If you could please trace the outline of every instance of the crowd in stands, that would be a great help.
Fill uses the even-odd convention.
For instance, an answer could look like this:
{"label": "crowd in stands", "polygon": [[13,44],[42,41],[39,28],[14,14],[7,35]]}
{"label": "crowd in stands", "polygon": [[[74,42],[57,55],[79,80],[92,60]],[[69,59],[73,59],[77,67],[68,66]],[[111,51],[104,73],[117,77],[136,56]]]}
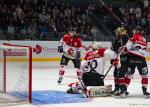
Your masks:
{"label": "crowd in stands", "polygon": [[141,26],[143,29],[143,34],[146,35],[150,35],[150,7],[149,0],[139,0],[137,4],[138,5],[132,6],[127,6],[129,5],[121,6],[119,9],[119,10],[121,14],[121,18],[123,19],[125,26],[130,27],[128,28],[132,30],[133,27],[139,25],[137,26]]}
{"label": "crowd in stands", "polygon": [[[48,0],[1,0],[0,3],[0,38],[2,39],[13,40],[58,40],[65,33],[67,33],[69,28],[72,27],[76,27],[78,31],[78,33],[82,36],[84,40],[93,40],[94,36],[97,35],[98,29],[94,26],[92,22],[89,18],[88,16],[90,13],[103,14],[104,18],[108,18],[104,16],[109,12],[102,5],[94,3],[90,3],[86,9],[82,9],[82,7],[80,7],[74,6],[68,3],[61,2]],[[143,33],[146,35],[150,35],[150,7],[149,0],[138,0],[140,1],[136,4],[131,6],[127,4],[122,6],[117,7],[117,9],[118,13],[114,13],[124,22],[125,26],[128,26],[131,31],[134,26],[139,25],[143,27]],[[109,9],[113,12],[113,6],[111,5],[107,5]],[[114,24],[108,23],[112,26]]]}
{"label": "crowd in stands", "polygon": [[46,0],[3,0],[3,3],[0,3],[0,26],[1,32],[4,34],[0,35],[7,39],[26,40],[49,40],[58,39],[61,33],[67,33],[67,32],[70,27],[76,27],[78,31],[79,34],[81,34],[85,35],[84,37],[88,39],[93,39],[89,36],[86,36],[91,34],[92,24],[88,18],[88,14],[87,11],[81,11],[80,7],[76,7],[62,1],[62,3],[57,2],[53,2],[50,0],[44,1]]}
{"label": "crowd in stands", "polygon": [[[137,26],[141,26],[143,29],[142,33],[145,35],[150,35],[150,1],[148,0],[137,0],[137,2],[135,1],[134,3],[130,4],[117,5],[113,6],[110,4],[105,4],[106,7],[105,7],[102,5],[97,4],[93,3],[95,4],[90,4],[88,8],[89,10],[90,8],[90,12],[97,14],[98,14],[102,15],[99,17],[103,17],[104,20],[106,18],[110,16],[105,14],[107,13],[113,15],[114,13],[114,16],[112,16],[118,20],[119,19],[120,19],[124,25],[128,30],[131,33],[134,27]],[[110,26],[110,30],[112,27],[113,21],[110,25],[109,21],[108,24]],[[107,10],[106,8],[107,6]]]}

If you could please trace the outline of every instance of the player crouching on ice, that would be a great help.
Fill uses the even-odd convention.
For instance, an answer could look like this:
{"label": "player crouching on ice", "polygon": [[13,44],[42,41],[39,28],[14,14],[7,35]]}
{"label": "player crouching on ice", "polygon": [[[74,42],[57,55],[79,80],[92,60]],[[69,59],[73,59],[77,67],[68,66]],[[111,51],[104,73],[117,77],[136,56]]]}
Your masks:
{"label": "player crouching on ice", "polygon": [[86,53],[86,54],[83,61],[81,63],[80,72],[82,73],[82,77],[77,77],[79,78],[79,82],[69,84],[68,86],[70,87],[67,91],[67,93],[80,94],[81,94],[85,97],[93,97],[108,96],[109,94],[112,90],[112,85],[110,85],[104,86],[104,68],[106,61],[106,60],[110,59],[108,60],[114,59],[115,55],[115,52],[109,49],[101,48],[101,47],[100,43],[96,42],[93,42],[92,45],[92,51]]}

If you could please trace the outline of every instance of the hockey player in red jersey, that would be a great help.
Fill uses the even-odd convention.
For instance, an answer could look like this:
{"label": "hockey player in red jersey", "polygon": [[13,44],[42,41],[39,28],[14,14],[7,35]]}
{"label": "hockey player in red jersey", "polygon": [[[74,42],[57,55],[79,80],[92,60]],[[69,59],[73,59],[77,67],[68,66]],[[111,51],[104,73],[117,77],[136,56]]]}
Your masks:
{"label": "hockey player in red jersey", "polygon": [[133,37],[128,40],[130,41],[128,41],[126,46],[127,48],[129,60],[128,61],[128,70],[126,80],[127,87],[130,83],[130,81],[135,71],[136,66],[138,70],[140,75],[141,75],[142,80],[141,81],[142,86],[143,94],[146,98],[150,98],[150,93],[147,92],[148,80],[148,69],[147,64],[145,58],[148,55],[146,51],[147,46],[147,42],[146,40],[140,32],[141,31],[141,27],[139,26],[137,26],[134,32]]}
{"label": "hockey player in red jersey", "polygon": [[70,87],[67,91],[67,93],[80,93],[81,88],[81,84],[85,87],[87,95],[91,97],[98,96],[104,96],[108,95],[111,91],[111,85],[107,86],[104,86],[103,75],[104,77],[104,67],[107,59],[108,60],[113,59],[116,55],[115,56],[115,52],[109,49],[102,48],[100,47],[100,43],[96,42],[93,42],[92,45],[92,51],[86,53],[86,54],[83,61],[82,60],[80,70],[82,74],[82,77],[80,81],[81,82],[73,83],[69,85]]}
{"label": "hockey player in red jersey", "polygon": [[80,76],[79,72],[80,64],[80,53],[82,46],[82,42],[81,38],[77,35],[76,30],[76,28],[71,28],[68,34],[65,34],[61,40],[60,39],[61,46],[58,46],[58,52],[63,53],[62,56],[60,64],[60,68],[59,75],[58,83],[61,83],[63,78],[63,76],[65,72],[65,66],[67,66],[67,65],[70,59],[71,60],[72,60],[73,63],[75,68],[77,68],[77,76]]}

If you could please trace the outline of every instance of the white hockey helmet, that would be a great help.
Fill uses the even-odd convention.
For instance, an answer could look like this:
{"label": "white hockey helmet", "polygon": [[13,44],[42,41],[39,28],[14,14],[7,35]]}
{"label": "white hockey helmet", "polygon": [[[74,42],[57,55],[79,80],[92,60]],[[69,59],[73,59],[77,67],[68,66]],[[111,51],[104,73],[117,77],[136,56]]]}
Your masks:
{"label": "white hockey helmet", "polygon": [[101,43],[99,42],[94,41],[92,44],[92,49],[95,50],[99,49],[101,47]]}

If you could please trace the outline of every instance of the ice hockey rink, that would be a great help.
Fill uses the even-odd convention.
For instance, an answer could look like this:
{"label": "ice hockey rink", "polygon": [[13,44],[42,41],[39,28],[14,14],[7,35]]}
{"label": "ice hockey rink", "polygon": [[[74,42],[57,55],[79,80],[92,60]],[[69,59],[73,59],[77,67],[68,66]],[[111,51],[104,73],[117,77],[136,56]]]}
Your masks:
{"label": "ice hockey rink", "polygon": [[[33,87],[32,104],[26,104],[11,106],[14,107],[63,107],[61,106],[66,107],[150,107],[150,99],[145,99],[143,95],[142,96],[141,81],[140,83],[141,80],[139,75],[137,71],[136,72],[134,75],[130,85],[128,89],[129,93],[129,96],[125,99],[116,99],[110,96],[106,97],[85,98],[84,99],[81,95],[75,94],[67,94],[66,91],[68,88],[68,83],[74,82],[78,81],[76,75],[75,69],[72,67],[72,63],[70,62],[68,67],[67,67],[66,71],[62,84],[58,85],[57,83],[59,68],[59,63],[45,62],[40,63],[34,62],[33,65]],[[113,77],[112,75],[113,71],[113,67],[105,79],[105,84],[112,84],[113,86]],[[148,87],[149,93],[150,91],[150,84]],[[108,65],[105,69],[107,70],[109,66]],[[150,66],[150,62],[148,62],[148,66],[149,64]],[[150,68],[150,67],[149,65],[149,70]]]}

